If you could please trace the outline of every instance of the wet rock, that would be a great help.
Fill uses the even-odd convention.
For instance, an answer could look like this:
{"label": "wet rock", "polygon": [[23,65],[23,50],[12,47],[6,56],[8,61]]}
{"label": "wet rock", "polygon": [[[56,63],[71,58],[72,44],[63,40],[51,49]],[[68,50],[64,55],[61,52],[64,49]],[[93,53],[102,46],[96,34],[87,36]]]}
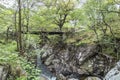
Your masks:
{"label": "wet rock", "polygon": [[60,80],[66,80],[68,79],[64,76],[65,75],[59,74],[60,75],[56,77]]}
{"label": "wet rock", "polygon": [[43,74],[42,73],[39,77],[39,80],[56,80],[56,77],[52,76],[54,77],[49,77]]}
{"label": "wet rock", "polygon": [[50,55],[52,56],[49,56],[45,62],[45,65],[50,65],[51,64],[54,57],[54,54]]}
{"label": "wet rock", "polygon": [[48,54],[49,53],[45,52],[42,54],[42,58],[44,58],[48,56]]}
{"label": "wet rock", "polygon": [[52,64],[56,63],[60,63],[60,60],[58,59],[54,59],[52,62]]}
{"label": "wet rock", "polygon": [[48,46],[50,45],[46,45],[42,47],[41,52],[42,53],[40,53],[42,58],[46,58],[47,56],[51,55],[53,51],[52,47]]}
{"label": "wet rock", "polygon": [[89,77],[84,80],[102,80],[96,77]]}
{"label": "wet rock", "polygon": [[78,80],[80,79],[72,78],[67,79],[70,80]]}

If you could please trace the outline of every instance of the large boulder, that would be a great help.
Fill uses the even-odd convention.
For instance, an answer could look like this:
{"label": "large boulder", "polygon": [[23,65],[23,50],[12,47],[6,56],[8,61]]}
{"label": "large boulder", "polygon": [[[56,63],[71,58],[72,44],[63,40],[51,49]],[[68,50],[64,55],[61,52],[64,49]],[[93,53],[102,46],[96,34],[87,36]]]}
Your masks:
{"label": "large boulder", "polygon": [[[63,45],[61,48],[59,45],[49,46],[51,45],[46,45],[41,48],[42,49],[41,56],[41,60],[42,64],[45,64],[50,71],[54,73],[57,77],[58,78],[59,76],[60,80],[64,80],[71,79],[71,78],[78,79],[90,76],[89,73],[94,74],[92,75],[97,75],[101,77],[102,77],[110,70],[112,65],[108,63],[114,63],[113,60],[115,60],[111,57],[105,55],[101,53],[101,55],[98,51],[97,45],[87,45],[81,46],[67,45]],[[84,76],[80,76],[84,74],[85,74],[87,75]]]}
{"label": "large boulder", "polygon": [[5,66],[0,66],[0,80],[6,80],[7,78],[8,71]]}
{"label": "large boulder", "polygon": [[109,71],[105,77],[104,80],[120,80],[120,61],[118,62],[117,62],[116,66]]}

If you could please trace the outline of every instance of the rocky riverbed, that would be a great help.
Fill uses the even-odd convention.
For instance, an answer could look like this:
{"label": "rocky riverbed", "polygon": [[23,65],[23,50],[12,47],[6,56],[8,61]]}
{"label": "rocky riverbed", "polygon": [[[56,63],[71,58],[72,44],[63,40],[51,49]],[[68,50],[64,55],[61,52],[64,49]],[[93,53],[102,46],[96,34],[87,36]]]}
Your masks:
{"label": "rocky riverbed", "polygon": [[49,70],[52,74],[53,75],[57,77],[57,80],[83,80],[87,78],[90,80],[92,78],[99,80],[99,79],[103,79],[106,74],[106,73],[115,65],[110,63],[115,63],[115,61],[113,57],[106,55],[102,53],[99,53],[99,49],[97,45],[85,45],[81,46],[67,45],[60,46],[60,45],[51,46],[46,44],[46,45],[43,46],[42,45],[40,55],[42,65],[43,64],[47,67],[47,71]]}
{"label": "rocky riverbed", "polygon": [[[119,74],[119,63],[117,63],[117,66],[114,58],[103,53],[100,53],[97,45],[85,45],[81,46],[67,45],[59,46],[61,45],[56,45],[52,46],[47,44],[39,48],[34,48],[36,49],[37,57],[37,67],[39,67],[42,71],[42,73],[40,75],[40,79],[43,80],[104,80],[118,80]],[[6,80],[6,79],[8,72],[5,66],[0,66],[0,80]],[[112,66],[113,68],[114,66],[116,67],[111,70]]]}

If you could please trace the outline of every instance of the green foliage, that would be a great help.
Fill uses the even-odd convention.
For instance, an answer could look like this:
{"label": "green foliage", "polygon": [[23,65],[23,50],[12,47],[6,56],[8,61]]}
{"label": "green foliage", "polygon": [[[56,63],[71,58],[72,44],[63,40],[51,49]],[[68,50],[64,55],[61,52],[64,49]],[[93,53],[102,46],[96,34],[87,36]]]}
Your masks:
{"label": "green foliage", "polygon": [[7,45],[0,44],[0,57],[1,55],[0,60],[0,64],[3,65],[10,65],[11,67],[11,74],[8,75],[12,76],[16,76],[16,69],[20,64],[20,66],[23,72],[24,70],[26,75],[27,73],[27,76],[23,75],[25,76],[17,77],[15,77],[9,79],[9,80],[13,80],[13,78],[15,79],[16,78],[16,80],[28,80],[32,78],[32,79],[37,80],[38,80],[38,76],[40,75],[40,70],[36,69],[34,65],[30,62],[26,61],[28,60],[22,57],[18,56],[18,54],[19,53],[15,52],[16,48],[15,44],[16,46],[15,42],[11,42],[13,43],[5,44]]}
{"label": "green foliage", "polygon": [[92,27],[90,28],[96,30],[96,31],[100,37],[101,35],[103,36],[105,34],[110,35],[114,35],[112,34],[117,35],[113,33],[116,33],[116,30],[119,29],[119,24],[118,19],[120,19],[119,14],[119,8],[117,7],[117,3],[114,2],[114,0],[105,0],[107,1],[101,0],[87,0],[86,4],[84,5],[85,13],[87,14],[84,14],[88,17],[85,19],[89,19],[88,23],[85,23],[90,26]]}
{"label": "green foliage", "polygon": [[[75,7],[77,2],[76,0],[64,0],[66,1],[62,0],[51,0],[53,1],[49,0],[42,0],[41,3],[45,5],[40,6],[38,10],[35,15],[32,16],[30,20],[31,20],[32,23],[30,23],[34,26],[36,26],[34,27],[31,27],[32,29],[35,28],[35,27],[38,29],[43,29],[41,30],[45,29],[49,31],[54,30],[54,31],[59,30],[59,24],[62,22],[64,22],[64,25],[62,26],[67,27],[65,26],[69,27],[67,26],[71,27],[70,21],[74,19],[73,15],[76,15],[74,14],[71,15],[72,11],[73,12],[75,13],[74,8],[76,11]],[[67,13],[67,16],[65,20],[65,23],[64,20],[64,15],[66,15]]]}
{"label": "green foliage", "polygon": [[[29,63],[26,59],[20,58],[20,63],[22,67],[27,73],[27,80],[32,80],[30,79],[34,80],[38,80],[39,79],[40,71],[41,70],[36,69],[34,65],[30,62]],[[23,76],[23,78],[24,78],[24,77]]]}
{"label": "green foliage", "polygon": [[17,78],[16,80],[29,80],[25,77],[19,77],[21,78]]}
{"label": "green foliage", "polygon": [[[17,46],[15,41],[13,41],[9,43],[4,44],[6,45],[0,44],[0,49],[2,53],[6,52],[9,53],[7,52],[13,53],[17,50],[16,49]],[[3,43],[5,43],[4,40]],[[12,46],[11,47],[11,45],[12,45]]]}
{"label": "green foliage", "polygon": [[[85,1],[86,2],[81,4],[85,4],[80,7],[78,7],[81,3],[77,2],[79,1],[83,1],[84,0],[40,0],[40,2],[37,1],[39,0],[22,0],[22,5],[21,3],[22,9],[22,20],[21,18],[22,26],[22,30],[26,32],[26,29],[27,25],[30,31],[38,31],[42,30],[49,31],[60,31],[60,26],[64,32],[70,31],[71,32],[67,35],[63,35],[63,42],[70,44],[74,44],[79,46],[83,46],[87,44],[96,44],[93,42],[98,42],[101,46],[102,44],[102,52],[116,57],[116,54],[114,50],[117,45],[118,50],[119,49],[119,45],[120,43],[116,41],[116,38],[120,39],[120,22],[119,24],[120,19],[120,15],[119,0],[85,0]],[[27,77],[25,76],[17,77],[17,80],[27,80],[36,79],[40,72],[39,70],[35,69],[35,66],[31,63],[35,61],[33,59],[29,60],[32,62],[28,62],[25,58],[18,56],[18,52],[16,52],[16,48],[17,46],[16,41],[9,41],[9,39],[7,43],[5,40],[4,42],[7,31],[6,33],[8,27],[13,28],[14,32],[16,30],[17,32],[18,28],[18,13],[16,13],[16,29],[15,26],[15,18],[15,13],[18,9],[11,8],[7,8],[1,5],[0,6],[0,39],[1,37],[0,44],[1,42],[0,46],[0,64],[7,65],[9,65],[8,64],[12,66],[11,71],[12,69],[12,74],[15,75],[16,73],[15,69],[19,64],[22,69],[26,71],[27,75]],[[45,40],[40,39],[40,36],[31,34],[30,35],[28,31],[28,34],[23,34],[22,36],[23,46],[24,44],[25,55],[30,58],[32,58],[39,52],[41,51],[37,50],[36,49],[36,44],[41,43],[49,44],[53,44],[53,45],[59,42],[60,40],[60,36],[58,35],[46,36],[50,39],[48,42]],[[15,8],[17,5],[16,3]]]}
{"label": "green foliage", "polygon": [[1,28],[0,32],[2,32],[6,31],[7,27],[11,26],[11,24],[12,26],[14,22],[13,21],[12,16],[14,11],[12,9],[8,9],[4,7],[0,7],[0,25],[1,23],[0,28]]}
{"label": "green foliage", "polygon": [[119,48],[120,43],[119,40],[120,38],[111,36],[109,35],[105,35],[107,36],[102,36],[100,40],[99,38],[99,41],[97,43],[101,45],[101,49],[102,51],[101,52],[105,54],[110,55],[115,58],[119,60],[120,58],[120,50],[119,52],[120,46]]}

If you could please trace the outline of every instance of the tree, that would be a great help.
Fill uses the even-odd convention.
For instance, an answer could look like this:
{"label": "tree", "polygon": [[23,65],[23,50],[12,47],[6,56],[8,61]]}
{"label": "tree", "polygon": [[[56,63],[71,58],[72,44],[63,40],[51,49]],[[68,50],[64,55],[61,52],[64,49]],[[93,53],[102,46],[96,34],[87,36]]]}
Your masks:
{"label": "tree", "polygon": [[22,43],[22,33],[21,33],[22,31],[21,27],[22,29],[21,20],[21,0],[18,0],[18,4],[19,12],[19,16],[18,20],[19,18],[18,22],[19,20],[18,27],[18,37],[19,49],[20,55],[24,55]]}
{"label": "tree", "polygon": [[92,26],[89,28],[93,29],[97,36],[99,31],[100,36],[101,35],[109,35],[107,34],[114,36],[114,33],[115,29],[119,28],[117,27],[118,25],[116,27],[118,28],[112,28],[115,27],[115,23],[117,22],[118,24],[119,15],[118,17],[119,13],[119,9],[117,9],[117,5],[115,1],[114,3],[114,0],[110,0],[106,1],[102,0],[103,1],[99,0],[95,0],[97,1],[91,0],[87,0],[86,4],[84,6],[84,10],[85,8],[87,18],[90,20],[87,24],[87,25]]}
{"label": "tree", "polygon": [[102,42],[102,44],[101,48],[104,49],[103,46],[104,48],[107,44],[108,45],[115,48],[112,49],[114,49],[113,53],[115,53],[118,60],[119,56],[118,54],[119,52],[118,53],[119,48],[117,38],[119,38],[118,35],[119,35],[119,31],[120,27],[119,28],[120,22],[119,24],[120,18],[120,12],[118,2],[117,0],[116,1],[114,0],[106,0],[108,1],[100,0],[87,0],[86,5],[85,3],[84,7],[86,14],[85,14],[89,20],[87,24],[90,28],[91,29],[94,31],[97,36],[98,42],[101,42],[98,44],[101,44]]}

